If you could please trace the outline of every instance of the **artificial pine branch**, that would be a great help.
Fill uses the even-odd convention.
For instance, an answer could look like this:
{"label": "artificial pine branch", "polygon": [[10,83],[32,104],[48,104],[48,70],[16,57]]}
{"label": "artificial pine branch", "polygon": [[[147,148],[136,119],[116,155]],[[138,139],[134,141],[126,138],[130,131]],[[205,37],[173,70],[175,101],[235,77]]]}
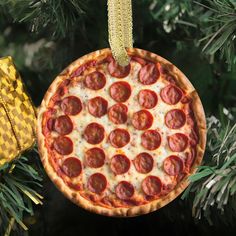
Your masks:
{"label": "artificial pine branch", "polygon": [[152,0],[150,4],[150,8],[154,19],[162,24],[164,31],[172,36],[172,33],[178,32],[176,41],[185,41],[194,41],[196,46],[201,46],[203,53],[209,58],[211,62],[222,60],[228,65],[228,69],[231,69],[234,64],[236,64],[236,50],[235,46],[236,34],[236,2],[233,0],[194,0],[196,1],[181,0],[177,1],[173,0]]}
{"label": "artificial pine branch", "polygon": [[207,151],[204,160],[203,165],[199,167],[197,173],[190,177],[191,184],[182,196],[183,199],[193,195],[193,201],[192,212],[193,216],[199,219],[205,217],[212,224],[213,212],[215,209],[221,213],[231,210],[231,216],[236,218],[236,205],[234,204],[236,193],[236,123],[232,126],[229,124],[225,126],[220,123],[215,117],[211,117],[208,121],[208,134]]}
{"label": "artificial pine branch", "polygon": [[[34,168],[30,164],[28,156],[20,156],[17,160],[6,164],[0,168],[0,233],[2,236],[4,231],[8,235],[13,227],[15,222],[20,225],[23,229],[27,230],[27,226],[23,222],[23,218],[25,213],[33,215],[33,210],[32,203],[37,204],[42,204],[42,196],[37,193],[36,189],[42,187],[41,183],[42,179],[39,175],[38,171]],[[36,149],[35,151],[31,151],[28,155],[35,155]]]}
{"label": "artificial pine branch", "polygon": [[200,12],[207,14],[209,17],[199,23],[202,31],[203,37],[198,41],[205,44],[202,51],[208,55],[214,57],[219,55],[219,58],[224,60],[228,64],[230,69],[233,64],[236,64],[236,51],[235,47],[236,31],[236,2],[232,0],[207,0],[205,4],[198,1],[194,1],[194,3],[203,8]]}
{"label": "artificial pine branch", "polygon": [[[149,5],[152,18],[159,24],[163,26],[164,31],[176,37],[174,40],[179,42],[186,41],[190,42],[194,41],[196,46],[201,45],[203,53],[213,62],[219,60],[224,60],[228,65],[229,70],[236,62],[236,51],[235,47],[236,29],[236,4],[234,0],[195,0],[197,1],[181,0],[177,1],[173,0],[145,0]],[[84,35],[85,29],[90,17],[95,13],[94,6],[94,1],[86,0],[24,0],[20,1],[16,0],[2,0],[0,4],[6,13],[10,14],[14,21],[19,23],[24,22],[29,24],[32,32],[37,33],[49,34],[50,38],[62,39],[69,35],[73,36],[75,32],[79,30]],[[161,35],[162,33],[158,24],[157,29]]]}
{"label": "artificial pine branch", "polygon": [[84,16],[88,0],[24,0],[20,1],[16,0],[3,0],[0,4],[5,10],[9,14],[10,14],[15,22],[22,22],[29,23],[31,31],[35,33],[39,33],[49,30],[52,38],[63,38],[77,27],[77,24],[81,24]]}

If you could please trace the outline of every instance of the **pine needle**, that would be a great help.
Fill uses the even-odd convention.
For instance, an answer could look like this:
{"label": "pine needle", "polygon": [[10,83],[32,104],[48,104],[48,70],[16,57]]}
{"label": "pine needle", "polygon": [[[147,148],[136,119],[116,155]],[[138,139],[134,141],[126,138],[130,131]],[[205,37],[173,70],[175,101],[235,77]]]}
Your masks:
{"label": "pine needle", "polygon": [[63,38],[72,31],[77,25],[82,23],[85,12],[87,9],[87,0],[24,0],[20,1],[16,0],[4,0],[6,1],[0,2],[0,6],[4,7],[7,13],[11,15],[15,22],[25,22],[30,24],[30,28],[32,32],[37,33],[43,33],[46,29],[50,31],[52,38]]}
{"label": "pine needle", "polygon": [[205,41],[205,44],[202,50],[206,54],[211,56],[218,55],[221,59],[225,59],[228,66],[229,71],[235,63],[236,58],[235,44],[234,40],[236,32],[236,6],[231,3],[231,1],[219,0],[206,0],[207,4],[203,4],[199,2],[195,1],[193,2],[196,4],[203,7],[202,12],[208,11],[211,16],[204,22],[199,22],[203,33],[205,36],[199,41],[201,42]]}
{"label": "pine needle", "polygon": [[[18,159],[12,162],[6,164],[0,168],[0,218],[1,224],[0,229],[0,233],[2,236],[4,232],[7,235],[9,235],[12,229],[12,225],[19,225],[25,230],[27,230],[27,226],[23,222],[23,216],[27,213],[33,216],[32,202],[36,204],[42,204],[43,197],[36,191],[37,188],[43,186],[39,183],[43,180],[39,175],[38,171],[32,167],[28,159],[30,158],[23,156]],[[27,154],[30,156],[36,154],[32,151]]]}
{"label": "pine needle", "polygon": [[229,123],[224,127],[216,118],[212,117],[208,119],[208,134],[207,153],[204,159],[204,166],[199,166],[197,173],[190,177],[191,184],[182,196],[182,199],[192,196],[193,198],[193,208],[192,212],[194,217],[200,219],[204,216],[210,224],[214,223],[212,219],[214,215],[212,212],[214,206],[222,213],[224,213],[226,209],[231,209],[233,214],[235,214],[236,209],[234,209],[233,198],[236,193],[236,123],[232,127]]}

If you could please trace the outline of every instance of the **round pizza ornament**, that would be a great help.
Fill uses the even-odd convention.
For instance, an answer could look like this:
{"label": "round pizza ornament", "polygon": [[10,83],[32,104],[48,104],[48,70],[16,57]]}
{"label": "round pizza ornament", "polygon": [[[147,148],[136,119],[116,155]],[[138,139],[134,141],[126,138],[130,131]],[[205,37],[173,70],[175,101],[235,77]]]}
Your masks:
{"label": "round pizza ornament", "polygon": [[118,65],[112,56],[110,49],[103,49],[81,57],[66,68],[54,81],[48,90],[42,102],[38,116],[38,142],[42,162],[48,175],[55,184],[71,201],[88,210],[99,214],[111,216],[134,216],[148,213],[156,210],[167,204],[178,196],[188,186],[188,178],[200,163],[204,153],[206,138],[206,122],[203,108],[197,93],[192,85],[182,72],[172,64],[160,56],[141,49],[129,49],[128,54],[130,61],[129,65],[124,67]]}

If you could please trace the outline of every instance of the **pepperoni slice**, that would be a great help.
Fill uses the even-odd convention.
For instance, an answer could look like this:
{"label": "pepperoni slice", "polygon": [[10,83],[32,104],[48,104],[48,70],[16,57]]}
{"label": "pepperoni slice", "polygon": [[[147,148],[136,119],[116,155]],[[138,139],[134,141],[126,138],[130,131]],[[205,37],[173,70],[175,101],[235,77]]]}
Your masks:
{"label": "pepperoni slice", "polygon": [[127,200],[131,198],[134,194],[134,188],[132,184],[126,181],[121,181],[115,188],[115,192],[118,198],[120,198],[122,200]]}
{"label": "pepperoni slice", "polygon": [[158,99],[157,95],[154,91],[147,89],[143,90],[141,90],[138,95],[138,100],[140,105],[145,108],[147,109],[151,109],[155,107],[157,105]]}
{"label": "pepperoni slice", "polygon": [[181,101],[181,103],[186,104],[191,102],[191,98],[187,97],[189,96],[184,96]]}
{"label": "pepperoni slice", "polygon": [[91,67],[94,67],[97,63],[97,61],[95,60],[90,60],[85,63],[81,65],[77,68],[76,68],[72,74],[71,73],[71,78],[73,78],[77,76],[81,76],[85,70]]}
{"label": "pepperoni slice", "polygon": [[169,74],[168,74],[164,76],[165,80],[166,80],[170,83],[172,84],[176,84],[176,80],[174,76]]}
{"label": "pepperoni slice", "polygon": [[152,170],[153,166],[153,157],[149,154],[145,152],[143,152],[136,156],[136,157],[133,161],[133,163],[135,167],[135,168],[139,173],[146,174],[150,172]]}
{"label": "pepperoni slice", "polygon": [[127,106],[121,103],[117,103],[119,104],[116,104],[109,108],[108,115],[109,119],[115,124],[122,124],[126,122],[128,118],[127,114],[128,110]]}
{"label": "pepperoni slice", "polygon": [[54,118],[50,118],[48,119],[46,125],[47,123],[47,128],[49,131],[53,131],[55,122],[55,119]]}
{"label": "pepperoni slice", "polygon": [[128,131],[124,129],[116,129],[112,131],[109,136],[109,139],[113,147],[114,146],[115,148],[119,148],[123,147],[128,144],[130,140],[130,136]]}
{"label": "pepperoni slice", "polygon": [[175,152],[181,152],[185,150],[188,144],[188,137],[185,135],[181,133],[178,133],[174,134],[168,137],[168,143],[171,150]]}
{"label": "pepperoni slice", "polygon": [[107,112],[108,102],[103,98],[99,96],[94,98],[93,98],[89,100],[88,105],[88,109],[90,114],[96,117],[100,117],[106,114]]}
{"label": "pepperoni slice", "polygon": [[148,150],[154,150],[158,148],[160,146],[161,142],[161,136],[158,131],[154,130],[147,130],[149,131],[145,131],[141,136],[141,145]]}
{"label": "pepperoni slice", "polygon": [[99,168],[103,166],[105,162],[105,154],[103,150],[99,148],[95,147],[96,148],[92,148],[87,151],[86,150],[85,156],[85,160],[87,165],[92,168]]}
{"label": "pepperoni slice", "polygon": [[139,130],[143,130],[147,129],[151,127],[153,122],[153,117],[151,113],[149,111],[145,110],[141,110],[135,113],[134,114],[132,120],[132,124],[135,128]]}
{"label": "pepperoni slice", "polygon": [[130,64],[124,67],[119,65],[113,58],[112,59],[108,65],[108,71],[112,77],[120,78],[124,78],[124,77],[128,76],[128,75],[130,72]]}
{"label": "pepperoni slice", "polygon": [[63,112],[67,115],[74,115],[72,116],[79,114],[81,112],[82,108],[82,104],[79,98],[75,96],[71,96],[64,98],[61,103],[60,106]]}
{"label": "pepperoni slice", "polygon": [[125,173],[129,170],[130,166],[130,161],[126,156],[121,154],[116,154],[118,155],[113,156],[111,162],[111,170],[115,173],[113,174],[120,175]]}
{"label": "pepperoni slice", "polygon": [[158,177],[154,176],[149,176],[145,178],[142,182],[142,189],[145,194],[149,196],[156,196],[160,194],[162,189],[162,184],[161,180]]}
{"label": "pepperoni slice", "polygon": [[[164,75],[168,74],[168,67],[159,63],[158,62],[158,66],[159,72],[163,75]],[[170,67],[169,70],[172,70]]]}
{"label": "pepperoni slice", "polygon": [[103,73],[96,71],[94,72],[93,72],[89,74],[85,77],[84,83],[85,87],[86,87],[93,90],[98,90],[102,89],[105,85],[106,83],[106,79]]}
{"label": "pepperoni slice", "polygon": [[163,183],[162,192],[162,196],[166,195],[174,189],[176,185],[176,180],[175,182],[164,184]]}
{"label": "pepperoni slice", "polygon": [[63,163],[61,168],[64,173],[65,174],[69,177],[72,178],[76,177],[80,175],[82,171],[82,167],[81,162],[80,160],[74,157],[70,157],[66,159]]}
{"label": "pepperoni slice", "polygon": [[142,68],[139,73],[139,82],[140,82],[145,85],[150,85],[155,83],[158,79],[160,74],[155,64],[151,63],[149,63],[142,67]]}
{"label": "pepperoni slice", "polygon": [[196,146],[198,144],[199,140],[199,135],[196,125],[194,127],[193,126],[189,135],[190,143],[191,146]]}
{"label": "pepperoni slice", "polygon": [[91,144],[96,144],[100,143],[104,139],[104,135],[105,131],[102,125],[101,125],[97,123],[91,123],[85,128],[84,133],[84,137],[87,142]]}
{"label": "pepperoni slice", "polygon": [[173,155],[172,155],[168,157],[164,160],[163,167],[164,171],[169,175],[173,176],[182,173],[184,165],[183,161],[180,157]]}
{"label": "pepperoni slice", "polygon": [[177,87],[173,85],[170,85],[166,86],[166,87],[162,89],[160,94],[163,101],[168,104],[170,105],[174,105],[178,103],[181,100],[182,96],[182,91]]}
{"label": "pepperoni slice", "polygon": [[139,57],[133,56],[132,55],[131,61],[133,61],[137,62],[141,65],[143,66],[147,64],[148,62],[145,60]]}
{"label": "pepperoni slice", "polygon": [[68,85],[69,85],[71,81],[68,79],[64,80],[64,81],[59,84],[61,85],[59,85],[56,93],[53,97],[55,100],[56,102],[57,98],[59,98],[63,96],[67,93],[68,93]]}
{"label": "pepperoni slice", "polygon": [[72,153],[73,149],[73,143],[70,138],[64,136],[61,136],[57,137],[54,141],[53,146],[56,152],[62,155],[68,155]]}
{"label": "pepperoni slice", "polygon": [[64,115],[62,116],[58,116],[60,117],[56,118],[54,125],[54,130],[58,133],[62,135],[66,135],[72,132],[73,128],[73,124],[71,120],[68,115]]}
{"label": "pepperoni slice", "polygon": [[190,148],[190,151],[185,153],[186,157],[185,163],[185,167],[188,173],[190,171],[191,167],[193,164],[194,160],[196,156],[196,149],[194,148]]}
{"label": "pepperoni slice", "polygon": [[110,88],[110,96],[117,102],[126,102],[129,98],[131,94],[131,87],[127,82],[121,81],[119,82],[113,83]]}
{"label": "pepperoni slice", "polygon": [[164,65],[163,65],[159,63],[158,64],[158,68],[164,79],[173,84],[176,84],[176,80],[175,77],[170,74],[169,75],[169,71],[173,71],[173,65],[168,64]]}
{"label": "pepperoni slice", "polygon": [[99,194],[100,194],[105,191],[105,190],[107,186],[107,180],[105,176],[103,174],[99,173],[96,173],[94,174],[89,177],[87,185],[89,190],[94,193]]}
{"label": "pepperoni slice", "polygon": [[168,128],[174,129],[178,129],[182,127],[186,122],[186,117],[185,113],[181,110],[177,109],[172,109],[174,110],[171,110],[166,114],[165,119],[165,123]]}

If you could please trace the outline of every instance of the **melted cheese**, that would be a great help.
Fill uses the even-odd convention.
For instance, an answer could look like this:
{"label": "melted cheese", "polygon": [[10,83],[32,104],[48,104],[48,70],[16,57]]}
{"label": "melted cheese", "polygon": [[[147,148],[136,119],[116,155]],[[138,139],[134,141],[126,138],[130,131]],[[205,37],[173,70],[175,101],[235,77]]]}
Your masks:
{"label": "melted cheese", "polygon": [[[86,151],[91,148],[96,146],[102,148],[106,154],[106,163],[100,168],[91,168],[83,164],[83,171],[82,177],[85,188],[89,177],[93,174],[98,172],[104,174],[109,182],[105,194],[109,194],[110,192],[114,192],[115,187],[119,182],[123,180],[131,182],[134,185],[136,194],[142,195],[141,184],[144,178],[148,175],[158,176],[165,184],[171,183],[172,177],[165,173],[162,168],[163,162],[168,155],[176,154],[182,158],[184,158],[183,153],[174,153],[169,149],[166,137],[177,132],[189,133],[189,128],[187,124],[180,129],[176,130],[172,130],[166,127],[164,120],[165,115],[169,110],[183,107],[183,104],[179,103],[175,105],[168,105],[163,102],[160,96],[160,90],[168,84],[161,76],[156,83],[152,85],[144,85],[138,82],[138,75],[141,65],[136,62],[131,62],[131,71],[129,75],[122,79],[114,78],[108,73],[106,64],[101,67],[101,72],[105,74],[106,80],[106,84],[104,88],[98,91],[94,91],[85,87],[83,83],[79,82],[69,88],[69,93],[64,96],[74,95],[80,98],[83,104],[83,109],[79,115],[75,116],[71,116],[74,126],[73,132],[68,135],[73,141],[74,145],[74,152],[69,156],[74,156],[80,159],[82,163],[84,163],[84,156]],[[87,106],[89,99],[100,96],[108,101],[108,108],[117,103],[109,96],[109,88],[113,83],[118,81],[125,81],[129,83],[132,89],[131,95],[127,102],[123,103],[128,106],[128,121],[124,124],[116,125],[109,120],[107,115],[103,116],[100,118],[93,117],[88,111]],[[157,150],[151,151],[146,150],[141,144],[141,135],[143,131],[136,130],[131,124],[131,120],[134,113],[142,109],[138,102],[137,94],[143,89],[150,89],[156,92],[158,96],[158,103],[153,109],[149,109],[153,116],[154,120],[151,129],[156,129],[160,132],[162,139],[161,145]],[[147,174],[138,173],[132,163],[128,172],[122,175],[114,175],[110,168],[110,160],[115,154],[122,153],[126,155],[131,161],[141,152],[146,152],[152,155],[154,160],[154,166],[151,172]],[[83,137],[83,133],[86,126],[92,122],[100,123],[105,128],[105,138],[99,145],[90,145]],[[129,143],[124,147],[120,149],[115,148],[109,143],[108,138],[109,133],[116,128],[123,128],[129,131],[131,139]],[[75,178],[73,182],[78,181]]]}

